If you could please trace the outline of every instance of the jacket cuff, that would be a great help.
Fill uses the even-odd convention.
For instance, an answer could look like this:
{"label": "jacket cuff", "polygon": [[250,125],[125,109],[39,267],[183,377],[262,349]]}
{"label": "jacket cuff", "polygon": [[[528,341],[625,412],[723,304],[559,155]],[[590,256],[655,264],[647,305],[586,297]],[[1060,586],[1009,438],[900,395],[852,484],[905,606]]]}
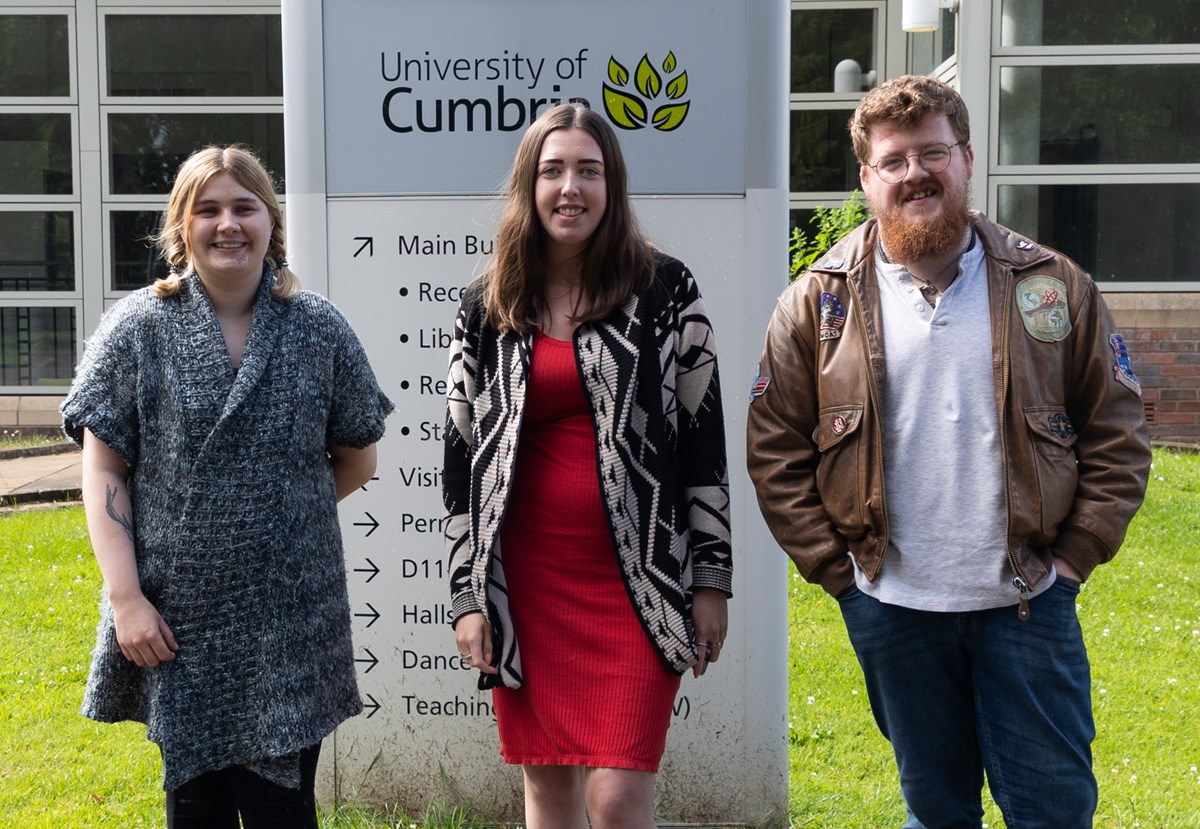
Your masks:
{"label": "jacket cuff", "polygon": [[482,613],[482,610],[476,602],[473,595],[470,591],[466,591],[452,598],[452,618],[450,622],[452,629],[456,624],[457,620],[462,617],[474,613]]}
{"label": "jacket cuff", "polygon": [[853,561],[848,553],[827,560],[814,570],[808,580],[817,584],[831,596],[836,597],[856,582]]}
{"label": "jacket cuff", "polygon": [[1105,544],[1098,538],[1089,532],[1077,527],[1067,527],[1060,532],[1052,547],[1052,554],[1065,560],[1073,566],[1085,581],[1098,565],[1109,560],[1111,556]]}
{"label": "jacket cuff", "polygon": [[693,591],[699,588],[708,588],[721,591],[728,597],[732,598],[732,572],[728,568],[699,565],[694,565],[692,583],[691,587]]}

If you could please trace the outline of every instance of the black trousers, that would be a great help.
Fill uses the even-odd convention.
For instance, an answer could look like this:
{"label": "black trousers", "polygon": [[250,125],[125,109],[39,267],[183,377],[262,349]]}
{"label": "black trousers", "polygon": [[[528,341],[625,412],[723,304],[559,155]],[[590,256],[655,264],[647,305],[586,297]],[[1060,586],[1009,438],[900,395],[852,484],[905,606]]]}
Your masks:
{"label": "black trousers", "polygon": [[301,783],[300,789],[291,789],[272,783],[244,767],[236,766],[205,773],[166,793],[166,816],[168,829],[309,829],[318,829],[314,791],[316,770],[320,749],[320,743],[300,751]]}

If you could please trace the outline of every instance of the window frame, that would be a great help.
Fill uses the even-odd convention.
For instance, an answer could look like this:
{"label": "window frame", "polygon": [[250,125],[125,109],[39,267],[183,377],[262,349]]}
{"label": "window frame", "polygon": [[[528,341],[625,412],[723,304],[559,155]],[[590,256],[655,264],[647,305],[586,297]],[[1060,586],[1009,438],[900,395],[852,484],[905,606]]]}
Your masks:
{"label": "window frame", "polygon": [[[851,2],[832,0],[790,0],[789,27],[795,11],[843,11],[863,9],[874,10],[876,17],[873,48],[876,66],[863,68],[875,70],[878,82],[902,73],[907,61],[907,35],[888,23],[898,20],[900,12],[898,0],[858,0]],[[791,155],[790,136],[791,112],[807,110],[824,111],[845,110],[848,119],[867,90],[851,93],[793,93],[789,81],[788,110],[789,138],[789,188],[791,179],[790,162]],[[794,191],[788,190],[789,224],[792,210],[811,210],[821,206],[836,207],[849,198],[854,191]]]}
{"label": "window frame", "polygon": [[[108,18],[118,16],[236,16],[281,17],[281,9],[279,3],[269,4],[240,3],[236,5],[198,7],[193,0],[158,0],[152,5],[103,8],[97,19],[97,46],[101,63],[97,85],[100,124],[101,232],[101,292],[105,308],[133,291],[114,289],[113,257],[115,253],[112,235],[113,213],[132,211],[162,212],[166,209],[168,196],[164,194],[119,194],[114,192],[111,165],[111,133],[109,121],[111,115],[158,113],[196,115],[240,114],[253,115],[283,115],[283,96],[114,96],[108,94],[109,61],[107,32]],[[274,175],[283,176],[284,170],[274,170]],[[277,194],[282,208],[284,194]]]}
{"label": "window frame", "polygon": [[[1000,2],[993,8],[993,53],[990,63],[986,179],[986,196],[989,215],[999,215],[999,188],[1010,185],[1073,185],[1200,183],[1200,158],[1196,163],[1112,164],[1065,165],[999,164],[1001,134],[1000,111],[1002,69],[1010,67],[1112,66],[1135,65],[1200,65],[1200,44],[1190,50],[1178,46],[1160,47],[1097,46],[1079,47],[1000,47]],[[1114,293],[1200,293],[1200,272],[1192,274],[1178,274],[1178,280],[1137,281],[1125,280],[1104,281],[1102,291]]]}
{"label": "window frame", "polygon": [[[74,310],[74,332],[76,352],[73,356],[72,370],[79,359],[84,338],[84,312],[82,299],[64,301],[62,295],[49,299],[24,298],[11,300],[7,297],[17,296],[17,292],[4,292],[0,297],[0,308],[70,308]],[[27,385],[0,383],[0,395],[23,395],[61,394],[68,386],[35,384]]]}
{"label": "window frame", "polygon": [[0,3],[0,16],[38,16],[43,17],[58,16],[67,18],[68,36],[68,76],[69,94],[64,96],[0,96],[0,107],[8,108],[14,106],[30,104],[45,105],[78,105],[78,86],[77,57],[78,50],[75,46],[77,42],[76,19],[74,5],[58,7],[50,5],[50,0],[44,0],[46,6],[34,7],[25,3],[19,6],[6,6]]}
{"label": "window frame", "polygon": [[[159,0],[155,5],[105,8],[100,12],[97,24],[97,47],[100,53],[100,67],[98,82],[100,108],[144,105],[156,109],[169,106],[191,106],[219,104],[252,107],[277,105],[282,112],[283,96],[113,96],[108,93],[109,64],[107,50],[108,19],[112,17],[144,17],[163,16],[190,17],[211,16],[230,17],[239,16],[280,17],[280,6],[260,6],[246,5],[214,7],[198,7],[181,0],[175,7]],[[274,9],[273,15],[268,9]]]}
{"label": "window frame", "polygon": [[31,104],[23,100],[21,104],[3,107],[0,115],[17,115],[32,114],[55,115],[68,115],[70,124],[70,145],[67,149],[71,159],[71,189],[69,193],[61,194],[8,193],[0,192],[0,205],[16,202],[51,204],[79,203],[81,184],[80,177],[81,155],[79,114],[78,107],[61,102],[50,105],[39,105]]}
{"label": "window frame", "polygon": [[[83,299],[83,277],[81,264],[82,228],[82,206],[78,201],[70,203],[25,202],[5,202],[0,203],[0,213],[19,212],[31,212],[40,213],[51,212],[70,213],[72,217],[72,248],[74,256],[74,288],[69,291],[26,291],[8,290],[0,291],[0,304],[28,305],[25,299],[54,300]],[[9,298],[14,302],[8,303]]]}

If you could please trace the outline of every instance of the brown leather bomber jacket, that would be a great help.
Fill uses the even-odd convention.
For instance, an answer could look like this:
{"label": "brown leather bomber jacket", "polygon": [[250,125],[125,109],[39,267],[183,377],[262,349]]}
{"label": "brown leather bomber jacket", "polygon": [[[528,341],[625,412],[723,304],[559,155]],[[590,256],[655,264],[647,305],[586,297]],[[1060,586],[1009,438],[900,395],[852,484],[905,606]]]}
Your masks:
{"label": "brown leather bomber jacket", "polygon": [[[1139,387],[1122,340],[1094,283],[1074,262],[972,212],[972,223],[985,249],[991,308],[994,390],[1000,427],[1007,509],[1008,558],[1016,587],[1034,588],[1049,572],[1052,554],[1066,559],[1086,578],[1096,566],[1113,558],[1144,495],[1151,454]],[[805,578],[835,596],[853,584],[851,549],[869,579],[877,576],[889,541],[879,403],[886,380],[880,305],[874,272],[875,220],[870,220],[837,245],[780,296],[768,327],[763,354],[748,413],[748,469],[769,528]]]}

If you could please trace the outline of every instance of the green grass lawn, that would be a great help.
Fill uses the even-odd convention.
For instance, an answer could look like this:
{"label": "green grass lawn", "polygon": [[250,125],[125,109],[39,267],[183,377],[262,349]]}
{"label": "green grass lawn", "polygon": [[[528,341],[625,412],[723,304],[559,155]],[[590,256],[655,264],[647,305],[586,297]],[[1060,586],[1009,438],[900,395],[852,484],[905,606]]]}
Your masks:
{"label": "green grass lawn", "polygon": [[[78,715],[96,617],[99,582],[80,507],[0,514],[0,826],[27,829],[157,826],[163,824],[158,753],[139,725],[101,726]],[[1156,451],[1149,495],[1117,560],[1097,571],[1080,596],[1080,614],[1091,655],[1098,738],[1093,749],[1101,796],[1095,825],[1104,829],[1189,829],[1200,825],[1200,731],[1195,714],[1200,702],[1200,456]],[[860,675],[833,600],[795,578],[791,591],[790,716],[792,826],[842,829],[896,827],[902,823],[902,809],[889,747],[873,725]],[[424,816],[384,815],[348,806],[324,813],[325,829],[374,829],[419,823],[435,829],[471,826],[468,818],[443,805]],[[1004,826],[991,803],[985,821],[990,828]]]}

